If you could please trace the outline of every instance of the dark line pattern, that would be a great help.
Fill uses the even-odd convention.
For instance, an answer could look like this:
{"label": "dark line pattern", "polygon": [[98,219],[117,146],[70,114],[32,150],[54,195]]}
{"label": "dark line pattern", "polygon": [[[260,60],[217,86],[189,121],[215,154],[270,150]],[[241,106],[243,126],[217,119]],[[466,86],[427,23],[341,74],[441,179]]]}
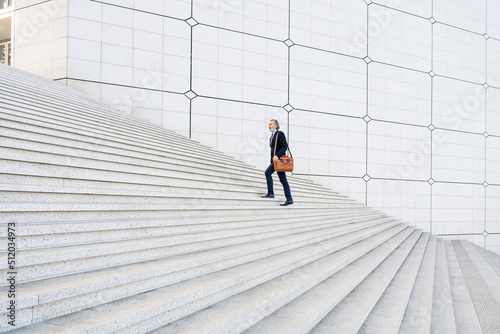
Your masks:
{"label": "dark line pattern", "polygon": [[[432,200],[434,184],[484,185],[484,223],[486,231],[486,215],[487,203],[486,196],[488,187],[499,187],[500,184],[493,183],[458,182],[435,180],[434,170],[435,164],[435,148],[431,145],[429,154],[430,160],[429,180],[422,180],[407,178],[394,178],[374,177],[369,169],[370,126],[378,123],[399,125],[422,129],[429,126],[431,144],[440,140],[440,136],[434,130],[444,131],[458,134],[485,135],[484,146],[484,160],[488,158],[487,148],[491,138],[500,138],[500,134],[489,134],[485,126],[484,133],[439,127],[434,125],[437,120],[434,103],[430,103],[430,115],[431,123],[427,125],[407,123],[403,121],[386,120],[370,116],[370,88],[369,83],[372,64],[378,64],[416,73],[426,73],[430,75],[430,98],[432,102],[436,97],[436,79],[440,78],[456,82],[481,85],[486,83],[452,77],[441,73],[435,73],[435,27],[440,25],[479,36],[485,37],[485,67],[486,79],[489,72],[488,59],[488,40],[500,41],[500,38],[487,35],[488,31],[483,34],[434,19],[435,12],[434,1],[431,2],[431,17],[426,17],[372,1],[355,0],[365,3],[366,7],[366,55],[360,56],[321,48],[313,45],[295,44],[292,28],[292,1],[288,0],[288,13],[287,41],[292,41],[294,45],[288,45],[287,63],[287,102],[279,105],[214,96],[200,95],[190,99],[189,108],[189,136],[192,137],[193,98],[201,98],[247,104],[265,107],[279,108],[283,110],[284,105],[292,104],[293,110],[287,110],[288,130],[289,140],[293,141],[290,132],[290,113],[306,113],[324,115],[365,121],[365,168],[364,175],[355,176],[330,174],[326,175],[312,173],[295,173],[295,175],[356,180],[363,180],[365,184],[365,204],[368,204],[369,185],[371,180],[428,183],[430,187],[429,195]],[[290,100],[291,92],[292,48],[312,50],[332,55],[366,61],[365,104],[365,116],[355,116],[321,110],[312,110],[299,105],[293,105]],[[376,8],[388,9],[403,15],[410,15],[413,19],[427,21],[430,26],[430,61],[431,67],[430,72],[397,64],[391,64],[372,58],[373,50],[369,43],[370,39],[376,37],[370,29],[370,23],[377,23],[371,21]],[[194,0],[191,0],[190,17],[196,20],[196,24],[191,25],[189,89],[193,91],[194,70],[193,65],[194,40],[193,36],[194,30],[204,27],[279,43],[286,42],[275,38],[218,26],[198,21],[196,15]],[[136,88],[152,91],[179,95],[186,93],[159,89],[146,88],[67,77],[58,80],[73,80],[121,87]],[[133,8],[97,0],[88,0],[93,2],[162,17],[167,20],[186,21],[190,18],[180,18]],[[485,89],[487,95],[491,93],[491,89],[499,89],[494,82],[487,82]],[[431,231],[433,219],[433,200],[430,203]],[[488,121],[488,105],[486,101],[485,106],[485,120]],[[488,181],[487,176],[487,169],[485,165],[484,176],[484,181]],[[488,0],[484,0],[488,9]]]}

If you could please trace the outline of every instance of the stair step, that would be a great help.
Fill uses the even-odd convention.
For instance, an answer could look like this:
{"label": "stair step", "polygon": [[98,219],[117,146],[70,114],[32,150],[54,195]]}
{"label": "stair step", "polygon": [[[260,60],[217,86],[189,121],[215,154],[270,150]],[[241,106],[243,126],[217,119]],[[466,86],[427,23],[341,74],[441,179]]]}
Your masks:
{"label": "stair step", "polygon": [[[207,168],[216,166],[218,167],[223,165],[221,161],[229,160],[227,156],[220,160],[208,159],[198,156],[196,150],[190,149],[172,151],[171,147],[166,145],[160,149],[155,149],[150,146],[142,145],[138,146],[131,142],[112,140],[105,138],[103,134],[97,135],[80,131],[72,131],[63,127],[47,127],[42,124],[25,123],[20,127],[18,119],[9,120],[9,115],[2,114],[3,121],[2,124],[5,140],[10,137],[19,139],[24,141],[24,146],[29,145],[34,148],[39,147],[51,148],[46,144],[51,144],[59,150],[75,149],[82,152],[89,151],[95,154],[102,152],[107,154],[106,157],[113,156],[131,159],[135,158],[150,162],[158,162],[163,164],[170,163],[164,158],[166,157],[184,162],[176,166],[190,166]],[[237,170],[244,171],[244,169],[240,165],[233,167]],[[255,170],[250,169],[249,175],[256,174]],[[199,168],[191,168],[192,171],[199,172]],[[230,162],[235,163],[234,159],[230,158]],[[220,172],[220,169],[216,169],[215,172]],[[192,159],[194,154],[197,159]],[[16,116],[10,116],[12,119]],[[178,148],[183,146],[177,145]]]}
{"label": "stair step", "polygon": [[417,276],[428,241],[428,234],[421,237],[404,262],[401,267],[385,290],[374,308],[361,327],[359,332],[366,333],[398,333],[411,293],[415,280]]}
{"label": "stair step", "polygon": [[[235,175],[239,178],[254,181],[262,180],[262,176],[258,177],[254,173],[239,175],[231,171],[225,172],[215,168],[219,166],[201,158],[194,159],[184,156],[169,153],[161,155],[157,151],[157,157],[139,152],[135,151],[135,147],[128,147],[124,145],[120,147],[112,147],[93,142],[85,143],[75,139],[69,140],[65,138],[29,133],[2,128],[3,132],[2,143],[6,155],[4,159],[20,160],[22,156],[18,156],[9,152],[14,150],[22,152],[24,151],[33,154],[38,153],[40,157],[49,156],[56,158],[76,158],[81,161],[97,161],[109,163],[111,167],[114,166],[135,166],[152,169],[167,170],[175,172],[187,172],[197,175],[203,175],[207,174],[219,177],[227,177]],[[89,137],[88,141],[93,140]]]}
{"label": "stair step", "polygon": [[[59,203],[59,207],[65,206],[72,207],[83,207],[84,202],[99,205],[108,203],[121,206],[126,205],[141,205],[143,209],[161,207],[169,207],[173,205],[227,205],[250,206],[260,205],[265,206],[274,206],[283,201],[278,197],[272,200],[262,198],[257,194],[239,194],[231,197],[228,193],[211,193],[203,194],[203,192],[197,196],[193,194],[185,193],[143,194],[145,195],[107,191],[90,192],[89,190],[76,188],[74,192],[69,189],[41,189],[38,187],[27,187],[21,191],[17,191],[11,187],[5,185],[0,187],[4,201],[10,203],[20,203],[10,207],[4,208],[0,210],[12,211],[10,209],[22,210],[28,206],[35,208],[36,203],[42,203],[43,207],[38,211],[44,211],[43,208],[47,206],[47,203]],[[308,205],[316,207],[327,206],[350,206],[342,202],[324,200],[320,199],[315,200],[310,198],[298,196],[295,200],[295,205]],[[358,208],[363,207],[359,204],[354,204],[353,208]]]}
{"label": "stair step", "polygon": [[491,267],[497,274],[500,278],[500,255],[497,254],[477,245],[473,244],[473,245],[476,249],[483,257]]}
{"label": "stair step", "polygon": [[[248,187],[225,184],[206,186],[201,186],[203,182],[190,180],[190,188],[183,184],[182,179],[160,178],[163,184],[155,184],[150,180],[146,186],[155,191],[141,189],[140,179],[137,183],[125,183],[126,175],[120,175],[111,171],[101,171],[109,179],[96,181],[61,178],[29,176],[25,182],[25,177],[9,175],[5,176],[6,181],[0,185],[0,191],[5,192],[5,201],[39,201],[40,196],[47,202],[58,201],[62,202],[87,201],[86,197],[91,196],[92,200],[106,202],[109,196],[114,197],[116,202],[126,202],[130,201],[154,203],[169,203],[174,199],[182,198],[191,199],[209,200],[245,201],[249,203],[255,201],[265,203],[281,202],[282,196],[277,194],[274,199],[260,198],[264,191],[253,190]],[[352,205],[360,208],[362,204],[342,199],[313,196],[294,190],[293,195],[295,202],[319,204],[337,204]],[[82,170],[72,174],[84,175],[94,171]],[[111,180],[112,173],[121,180]],[[100,172],[95,171],[95,176]],[[177,185],[168,184],[170,182]],[[201,184],[196,187],[196,183]]]}
{"label": "stair step", "polygon": [[[234,245],[223,249],[219,248],[152,261],[139,263],[125,267],[106,268],[88,273],[77,274],[19,285],[23,292],[23,298],[18,299],[18,305],[23,305],[23,308],[33,308],[33,314],[38,318],[42,319],[50,315],[54,316],[75,311],[74,307],[83,308],[127,297],[131,294],[136,294],[204,275],[209,273],[271,256],[297,248],[304,247],[311,243],[320,242],[347,234],[353,231],[369,228],[371,224],[357,224],[357,227],[340,226],[328,233],[304,233]],[[68,298],[72,298],[73,310],[68,305]],[[126,269],[127,275],[122,275]]]}
{"label": "stair step", "polygon": [[[190,179],[204,177],[213,177],[214,182],[235,183],[254,186],[256,181],[262,187],[264,180],[262,173],[249,169],[241,173],[233,171],[221,172],[220,167],[214,164],[210,167],[209,162],[198,159],[174,156],[170,156],[168,160],[166,156],[160,156],[155,160],[151,160],[151,156],[145,161],[145,154],[123,149],[119,153],[115,147],[108,147],[94,143],[89,143],[89,147],[75,148],[75,146],[82,146],[80,141],[74,140],[65,146],[53,144],[46,137],[27,139],[14,139],[15,131],[10,131],[2,139],[2,145],[7,147],[2,148],[2,159],[10,159],[14,161],[30,161],[52,165],[57,165],[57,161],[64,165],[80,167],[87,166],[97,169],[112,169],[120,171],[128,171],[134,174],[148,174],[164,175],[168,170],[169,176],[178,176]],[[352,201],[343,196],[326,191],[326,189],[312,186],[303,180],[295,177],[290,177],[290,182],[294,188],[313,194],[319,194],[333,198],[342,198],[348,201]],[[16,137],[20,137],[19,132]]]}
{"label": "stair step", "polygon": [[15,116],[31,123],[34,121],[43,122],[46,126],[50,127],[64,124],[68,130],[84,129],[85,133],[92,133],[98,137],[105,137],[126,142],[134,142],[138,144],[149,144],[154,147],[164,147],[165,142],[172,145],[171,150],[176,151],[176,145],[182,145],[185,149],[194,148],[200,156],[211,159],[221,159],[228,158],[228,156],[193,141],[180,141],[178,138],[171,136],[171,132],[158,130],[154,133],[147,131],[143,131],[137,126],[125,126],[122,118],[118,123],[109,116],[105,119],[93,116],[89,118],[86,112],[79,113],[78,109],[74,109],[69,113],[63,109],[57,110],[53,105],[43,109],[40,103],[31,106],[26,102],[18,102],[6,99],[4,98],[5,113]]}
{"label": "stair step", "polygon": [[451,288],[450,278],[451,279],[448,265],[445,242],[441,238],[437,240],[436,249],[436,261],[434,282],[431,329],[431,333],[457,333]]}
{"label": "stair step", "polygon": [[[63,190],[68,188],[73,189],[73,193],[99,193],[103,194],[144,195],[153,196],[171,193],[183,195],[193,195],[193,192],[218,196],[222,195],[243,197],[250,196],[259,198],[266,191],[263,191],[264,185],[240,186],[234,184],[206,183],[201,186],[187,186],[181,183],[177,185],[169,184],[164,178],[162,183],[148,182],[148,184],[134,183],[124,180],[107,180],[77,179],[61,176],[57,177],[47,176],[33,176],[9,174],[0,174],[2,181],[1,187],[6,191],[16,191],[23,192],[27,187],[36,192],[45,192],[57,189]],[[359,204],[352,201],[346,201],[340,198],[331,197],[326,194],[311,194],[298,189],[290,182],[293,192],[294,201],[301,202],[304,200],[326,201]],[[268,202],[281,201],[280,198],[284,198],[277,191],[275,199],[266,199]],[[22,188],[18,186],[22,184]]]}
{"label": "stair step", "polygon": [[[458,240],[454,240],[452,243],[465,283],[471,298],[477,319],[481,327],[481,332],[486,333],[500,333],[500,288],[497,275],[468,242]],[[474,318],[470,314],[469,317]]]}
{"label": "stair step", "polygon": [[[319,228],[308,225],[287,229],[287,226],[278,226],[271,230],[264,227],[258,227],[251,229],[222,231],[137,239],[113,242],[108,242],[74,246],[60,247],[53,249],[40,249],[19,251],[16,257],[17,266],[20,270],[18,282],[30,281],[68,274],[100,269],[105,267],[122,265],[130,263],[135,263],[199,251],[277,237],[283,237],[295,233],[304,233],[321,234],[335,233],[337,227],[320,224]],[[383,219],[358,223],[362,225],[367,225],[387,223],[391,224],[391,219]],[[356,224],[353,229],[357,229]]]}
{"label": "stair step", "polygon": [[[27,213],[31,211],[40,213],[49,212],[71,212],[87,212],[98,211],[103,212],[122,211],[130,211],[134,212],[141,211],[161,211],[165,212],[172,211],[179,211],[187,209],[213,211],[217,209],[234,210],[247,210],[247,211],[279,208],[278,204],[262,200],[258,201],[259,206],[254,205],[257,203],[237,203],[239,205],[225,206],[221,203],[215,204],[201,201],[195,205],[175,203],[167,205],[150,203],[146,204],[138,203],[110,203],[112,202],[100,203],[87,202],[83,203],[58,203],[36,202],[27,203],[21,202],[6,202],[0,203],[0,212],[11,213],[16,212]],[[284,207],[280,210],[299,210],[301,209],[310,211],[325,205],[311,205],[297,203],[290,207]],[[359,210],[363,208],[342,204],[329,204],[328,208]],[[269,205],[263,206],[266,202]]]}
{"label": "stair step", "polygon": [[240,221],[207,223],[198,222],[198,220],[184,219],[184,223],[167,221],[162,225],[160,221],[155,225],[148,222],[136,223],[113,223],[103,222],[79,224],[26,225],[16,226],[16,234],[18,238],[17,247],[24,250],[50,247],[51,248],[82,244],[115,241],[123,241],[138,238],[148,238],[175,235],[212,232],[222,230],[242,229],[285,224],[291,226],[296,223],[315,225],[321,222],[325,224],[338,223],[357,223],[370,220],[385,218],[381,215],[350,215],[322,216],[316,217],[307,215],[302,217],[296,216],[284,220],[282,216],[261,217],[261,219],[249,219]]}
{"label": "stair step", "polygon": [[[111,138],[106,138],[108,146],[111,144],[120,148],[131,151],[133,150],[142,151],[143,153],[161,155],[169,158],[178,160],[179,159],[184,160],[186,165],[194,165],[203,168],[204,165],[222,167],[240,171],[241,173],[254,174],[256,175],[257,171],[253,168],[245,167],[243,163],[227,157],[218,160],[211,158],[201,156],[196,152],[191,152],[180,149],[175,150],[165,145],[158,147],[146,144],[136,145],[125,140],[119,141],[116,144],[109,140]],[[61,125],[59,131],[63,130],[67,132],[67,128]],[[99,138],[102,137],[95,133],[95,137]],[[197,159],[192,159],[194,155]],[[87,135],[87,133],[83,133],[83,135]]]}
{"label": "stair step", "polygon": [[[34,175],[55,177],[60,169],[62,175],[76,179],[88,177],[93,177],[97,180],[122,180],[127,177],[131,179],[131,182],[139,183],[144,182],[153,182],[160,178],[164,178],[169,181],[173,180],[174,184],[180,186],[182,182],[190,185],[202,187],[203,182],[211,182],[228,187],[231,185],[242,186],[256,186],[255,181],[247,181],[240,178],[231,177],[228,175],[224,177],[199,173],[195,174],[163,168],[153,168],[144,166],[123,164],[68,156],[60,156],[52,154],[34,152],[17,149],[4,148],[0,148],[3,160],[1,172],[7,174],[11,173],[15,175]],[[260,189],[265,189],[265,182],[262,180],[256,185],[260,185]],[[11,168],[17,165],[17,169]],[[48,174],[39,174],[43,172]],[[165,180],[162,184],[166,184]]]}
{"label": "stair step", "polygon": [[[109,141],[98,137],[81,134],[76,134],[60,129],[41,128],[30,124],[25,124],[19,130],[19,122],[4,120],[2,123],[3,140],[11,146],[33,150],[42,149],[49,151],[53,148],[51,152],[59,154],[66,152],[70,155],[75,150],[79,152],[78,156],[85,154],[92,154],[98,156],[102,156],[108,159],[111,157],[127,161],[146,161],[149,163],[157,163],[162,166],[170,164],[174,162],[165,159],[165,157],[182,161],[182,163],[177,163],[176,167],[190,168],[187,170],[199,173],[201,169],[192,167],[201,167],[205,169],[212,166],[222,167],[227,165],[228,156],[227,158],[214,161],[202,158],[197,155],[195,160],[192,155],[197,152],[183,151],[180,153],[174,153],[167,150],[168,146],[161,150],[138,148],[132,144]],[[262,173],[252,168],[248,169],[241,166],[241,163],[229,158],[234,163],[238,163],[234,172],[232,168],[223,172],[231,174],[232,173],[245,177],[252,177],[255,179],[262,179]],[[306,185],[315,187],[319,189],[326,190],[326,188],[312,184],[306,180],[300,180]],[[216,173],[221,174],[221,169],[211,169]],[[239,173],[247,171],[246,175]]]}
{"label": "stair step", "polygon": [[[12,104],[16,105],[19,101],[23,102],[22,106],[28,105],[39,108],[42,105],[47,111],[56,110],[58,115],[74,116],[77,115],[85,119],[92,115],[91,120],[99,119],[102,123],[111,124],[117,124],[116,120],[112,114],[120,113],[120,119],[119,126],[125,125],[139,132],[161,133],[180,142],[191,146],[194,142],[165,129],[160,129],[147,121],[130,116],[122,112],[110,107],[83,97],[84,102],[81,95],[77,99],[73,98],[74,90],[71,90],[71,94],[65,94],[63,89],[62,94],[65,96],[64,103],[61,103],[61,97],[59,92],[55,94],[49,90],[42,95],[47,99],[39,99],[36,104],[32,102],[33,98],[33,92],[29,95],[25,93],[26,87],[23,86],[29,83],[24,83],[19,89],[12,87],[8,90],[3,92],[3,98]],[[72,109],[68,114],[67,107],[68,102],[72,104]],[[40,97],[41,93],[35,93],[37,97]],[[207,151],[212,149],[206,147]]]}
{"label": "stair step", "polygon": [[432,306],[434,283],[434,279],[436,263],[436,246],[437,238],[431,235],[425,253],[423,261],[416,280],[408,306],[399,331],[400,334],[424,334],[431,333],[432,311]]}
{"label": "stair step", "polygon": [[377,212],[364,211],[358,212],[351,210],[343,210],[334,211],[327,208],[322,210],[318,209],[314,213],[304,212],[297,212],[287,215],[281,211],[268,212],[264,210],[264,213],[249,216],[245,214],[226,216],[204,214],[189,216],[179,216],[172,220],[172,217],[143,220],[111,220],[83,221],[62,221],[58,222],[18,224],[16,227],[16,234],[20,236],[31,236],[60,233],[103,232],[122,230],[130,228],[139,229],[170,228],[174,229],[179,228],[186,232],[209,231],[219,229],[222,227],[238,227],[242,228],[260,226],[270,222],[274,224],[284,224],[298,220],[311,219],[309,220],[330,219],[334,218],[340,220],[347,219],[351,219],[353,223],[360,219],[362,220],[372,218],[382,218],[387,216]]}
{"label": "stair step", "polygon": [[463,275],[458,259],[451,241],[447,240],[445,243],[450,279],[450,284],[453,301],[453,306],[456,324],[457,333],[481,333],[482,331],[473,303],[471,299],[470,293]]}
{"label": "stair step", "polygon": [[[65,86],[54,87],[53,83],[44,83],[41,88],[38,84],[39,80],[35,79],[36,85],[32,85],[32,78],[20,81],[23,83],[18,85],[19,89],[19,93],[25,93],[28,85],[34,91],[37,98],[41,98],[41,102],[45,102],[47,96],[49,97],[50,107],[60,102],[62,96],[70,101],[74,110],[74,105],[86,107],[84,114],[85,117],[88,113],[95,113],[96,109],[101,111],[96,114],[107,117],[106,122],[113,121],[112,115],[108,115],[111,110],[113,115],[117,110],[103,104],[90,99],[75,90]],[[158,127],[155,127],[146,121],[132,117],[121,112],[120,113],[120,118],[125,119],[129,119],[134,128],[144,127],[158,131]],[[6,71],[2,74],[11,78],[9,84],[12,87],[19,79],[17,74],[13,76]],[[33,97],[33,92],[24,95],[30,101]],[[170,133],[179,139],[186,141],[186,139],[174,133]],[[6,96],[12,88],[4,91]],[[13,100],[15,101],[19,99],[19,98],[16,94]],[[62,106],[67,107],[64,103]],[[76,94],[77,98],[74,98]],[[66,111],[64,107],[63,111]]]}
{"label": "stair step", "polygon": [[[372,249],[402,229],[401,224],[395,225],[388,224],[370,228],[338,237],[328,241],[313,244],[284,253],[217,272],[145,293],[95,307],[65,316],[46,321],[46,323],[91,332],[145,332],[159,327],[164,323],[178,319],[189,313],[202,309],[217,302],[266,282],[275,282],[275,278],[308,264],[314,268],[320,268],[313,263],[330,253],[343,254],[343,262],[337,262],[337,267],[344,266],[349,262],[353,262],[353,249],[358,250],[354,253],[359,256],[368,249]],[[106,317],[96,317],[97,314],[106,314]],[[32,333],[37,333],[35,324]],[[343,251],[345,247],[349,247],[349,251]],[[335,270],[328,267],[328,271]]]}
{"label": "stair step", "polygon": [[[288,273],[254,288],[233,296],[214,305],[162,328],[158,333],[179,333],[183,332],[212,333],[222,333],[233,332],[238,333],[249,328],[299,296],[360,258],[366,253],[374,249],[402,231],[405,227],[400,225],[373,236],[334,253],[326,254],[316,261]],[[216,316],[221,314],[225,316]]]}
{"label": "stair step", "polygon": [[[230,214],[234,214],[238,216],[250,216],[280,212],[289,214],[300,213],[313,213],[317,210],[328,210],[332,213],[349,211],[356,212],[374,212],[369,208],[357,208],[350,206],[324,206],[320,207],[309,205],[304,205],[296,204],[285,207],[281,207],[276,204],[276,206],[214,206],[198,205],[194,206],[184,205],[180,205],[147,210],[139,208],[132,208],[130,205],[125,208],[117,206],[113,207],[105,206],[100,207],[92,206],[73,208],[72,211],[61,211],[56,208],[47,207],[43,208],[46,211],[27,211],[23,212],[15,211],[4,211],[4,214],[0,215],[0,223],[17,222],[41,223],[67,221],[99,221],[104,217],[108,220],[128,220],[173,219],[188,217],[197,217],[207,215],[215,217],[224,217]],[[8,203],[4,207],[9,208]]]}
{"label": "stair step", "polygon": [[[217,159],[210,155],[201,155],[196,152],[191,152],[183,149],[166,146],[163,141],[160,146],[153,145],[150,143],[141,143],[131,142],[128,137],[116,139],[110,142],[110,138],[106,138],[106,144],[109,145],[113,142],[113,146],[117,145],[123,147],[125,144],[129,150],[131,145],[136,146],[136,150],[149,153],[156,154],[160,152],[165,152],[171,155],[173,154],[176,159],[185,159],[187,164],[195,163],[201,159],[202,165],[210,164],[222,167],[227,170],[228,167],[244,174],[252,175],[261,177],[262,172],[260,172],[254,168],[244,167],[243,163],[228,156],[224,156]],[[76,131],[64,124],[62,124],[57,126],[53,125],[48,129],[45,129],[44,133],[48,130],[53,129],[58,131],[58,137],[63,133],[67,133],[71,130],[73,134]],[[323,190],[328,190],[325,188],[312,183],[297,179],[297,181],[312,187]],[[92,134],[94,145],[95,145],[95,139],[104,137],[101,129],[100,132]],[[90,133],[86,132],[77,131],[76,134],[80,136],[88,137]],[[32,124],[36,124],[36,120],[32,120],[24,126],[34,128]],[[19,119],[14,116],[10,116],[15,123],[19,123]],[[25,116],[25,110],[20,110],[17,114]],[[9,115],[3,115],[2,118],[9,118]],[[48,126],[42,122],[42,123],[37,126]],[[192,159],[194,155],[198,159]],[[16,132],[15,128],[10,130]],[[12,115],[13,111],[9,110],[9,111]]]}
{"label": "stair step", "polygon": [[[346,317],[339,323],[332,322],[330,311],[339,313],[339,308],[343,309],[346,299],[353,290],[357,291],[366,278],[370,277],[372,270],[379,270],[381,264],[390,260],[395,262],[404,260],[404,256],[391,254],[397,247],[403,247],[406,251],[403,255],[407,254],[419,236],[421,232],[414,232],[414,228],[409,227],[383,244],[319,284],[247,330],[245,334],[258,333],[331,333],[333,327],[337,333],[349,333],[345,330],[349,321],[348,314],[342,312]],[[357,300],[357,306],[350,315],[358,314],[362,309],[361,300]],[[366,294],[362,300],[367,300]],[[321,320],[321,326],[317,325]],[[398,265],[393,271],[397,270]]]}
{"label": "stair step", "polygon": [[397,243],[391,247],[387,247],[385,255],[375,267],[367,266],[371,270],[359,278],[358,284],[353,291],[346,291],[347,296],[338,303],[314,328],[310,334],[326,333],[330,333],[334,327],[336,332],[341,333],[357,333],[390,283],[421,236],[422,232],[418,230],[411,229],[407,229],[405,236],[407,238],[399,239]]}
{"label": "stair step", "polygon": [[[500,285],[498,285],[498,275],[494,269],[484,258],[480,253],[477,247],[476,247],[471,243],[465,240],[461,240],[460,245],[467,254],[470,262],[465,265],[475,267],[477,272],[480,276],[478,279],[482,279],[487,286],[489,291],[488,295],[490,295],[500,302]],[[459,259],[462,261],[466,261],[465,256]]]}

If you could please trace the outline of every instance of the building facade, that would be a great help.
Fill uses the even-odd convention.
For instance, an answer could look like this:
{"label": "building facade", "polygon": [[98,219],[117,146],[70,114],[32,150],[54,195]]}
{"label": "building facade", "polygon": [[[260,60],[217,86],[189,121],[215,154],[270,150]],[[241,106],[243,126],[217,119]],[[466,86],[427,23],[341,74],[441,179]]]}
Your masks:
{"label": "building facade", "polygon": [[500,254],[500,0],[471,1],[463,0],[350,0],[274,0],[163,0],[18,0],[4,1],[0,14],[3,62],[72,86],[101,101],[192,138],[265,170],[269,155],[267,121],[277,117],[288,138],[296,163],[295,174],[309,177],[363,203],[438,235],[466,238]]}
{"label": "building facade", "polygon": [[12,9],[12,4],[11,0],[0,0],[0,13],[5,13],[0,15],[0,62],[8,65],[12,65],[12,44],[11,40],[12,36],[12,19],[10,14]]}

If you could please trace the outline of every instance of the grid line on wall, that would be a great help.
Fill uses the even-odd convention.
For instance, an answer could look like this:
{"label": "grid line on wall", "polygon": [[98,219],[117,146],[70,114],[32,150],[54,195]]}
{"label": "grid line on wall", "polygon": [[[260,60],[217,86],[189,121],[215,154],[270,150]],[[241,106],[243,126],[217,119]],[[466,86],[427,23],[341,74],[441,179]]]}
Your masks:
{"label": "grid line on wall", "polygon": [[[437,185],[482,185],[476,182],[443,180],[434,172],[440,162],[436,160],[436,151],[433,143],[439,139],[434,130],[445,131],[456,134],[479,135],[486,134],[487,129],[482,133],[474,131],[440,126],[437,119],[439,112],[433,102],[437,99],[436,80],[443,79],[459,83],[478,85],[487,84],[486,93],[491,88],[500,89],[487,80],[489,72],[488,61],[488,39],[500,41],[500,38],[492,36],[486,31],[482,34],[478,32],[435,19],[435,3],[431,0],[431,16],[427,17],[372,1],[356,0],[366,4],[366,53],[361,55],[340,52],[333,48],[328,49],[314,44],[308,45],[295,38],[293,30],[292,8],[293,2],[288,0],[287,35],[285,40],[248,31],[208,23],[199,18],[195,9],[195,1],[191,0],[190,17],[196,20],[196,25],[190,25],[190,56],[189,90],[193,92],[194,70],[193,65],[194,39],[193,34],[196,29],[209,28],[264,40],[268,42],[283,43],[290,40],[291,45],[287,45],[287,69],[286,100],[282,104],[266,103],[258,100],[230,98],[196,92],[196,97],[219,101],[224,101],[264,107],[281,108],[291,105],[293,93],[291,88],[292,68],[292,48],[300,48],[325,54],[346,57],[352,60],[365,60],[366,75],[364,103],[365,115],[361,116],[326,110],[315,110],[306,106],[292,105],[292,109],[287,111],[288,140],[295,141],[294,134],[290,132],[290,118],[295,113],[307,113],[312,115],[338,117],[347,120],[365,120],[364,129],[364,142],[365,146],[364,159],[364,171],[355,175],[344,175],[316,173],[313,169],[306,173],[298,171],[295,175],[317,178],[350,180],[363,183],[365,205],[369,204],[371,184],[375,181],[389,181],[412,182],[420,184],[428,184],[430,230],[432,231],[434,219],[438,219],[435,214],[436,207],[433,201]],[[370,170],[369,148],[372,143],[371,125],[377,124],[407,126],[418,129],[429,128],[430,145],[428,176],[423,179],[402,177],[398,179],[378,176]],[[414,73],[429,74],[430,103],[429,108],[430,124],[425,125],[400,120],[384,119],[373,114],[370,93],[371,73],[374,65],[383,65],[391,68]],[[391,11],[395,11],[401,15],[407,15],[424,25],[430,24],[430,66],[429,70],[379,59],[374,55],[373,46],[370,42],[375,37],[370,28],[371,11],[375,8],[384,8]],[[469,78],[461,78],[436,70],[435,58],[436,28],[442,25],[456,32],[465,32],[485,37],[484,46],[486,57],[484,69],[486,75],[484,82],[474,81]],[[96,0],[89,1],[141,12],[147,14],[160,16],[167,20],[185,21],[190,18],[182,18],[141,10]],[[488,161],[488,138],[500,139],[500,134],[488,133],[484,140],[484,162]],[[140,88],[132,86],[113,83],[98,82],[72,77],[65,77],[70,80],[132,88]],[[189,98],[189,137],[193,134],[193,98]],[[487,231],[487,190],[485,186],[484,192],[484,230]],[[150,91],[182,95],[185,91],[166,90],[162,89],[141,88]],[[488,99],[485,98],[484,112],[486,125],[488,120]],[[485,162],[484,171],[484,182],[488,181],[488,170]],[[499,187],[500,185],[489,181],[487,187]],[[477,235],[465,232],[459,235]],[[497,233],[488,231],[489,236]],[[449,235],[444,232],[439,235]]]}

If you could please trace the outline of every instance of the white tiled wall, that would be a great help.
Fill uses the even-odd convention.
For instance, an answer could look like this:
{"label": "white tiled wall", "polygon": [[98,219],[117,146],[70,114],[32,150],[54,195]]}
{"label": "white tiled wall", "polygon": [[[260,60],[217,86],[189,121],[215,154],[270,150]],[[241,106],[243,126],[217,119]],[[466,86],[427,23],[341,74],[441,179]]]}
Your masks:
{"label": "white tiled wall", "polygon": [[53,17],[33,25],[37,32],[27,42],[15,45],[16,65],[53,78],[62,74],[69,84],[119,108],[186,135],[263,169],[269,160],[267,121],[272,117],[280,120],[297,161],[296,173],[308,177],[409,223],[441,235],[466,238],[500,253],[500,161],[500,1],[436,0],[334,0],[330,1],[278,0],[218,0],[214,1],[192,0],[71,0],[66,7],[63,0],[47,1],[17,1],[16,27],[20,33],[27,30],[22,21],[45,11],[57,2],[62,4]]}
{"label": "white tiled wall", "polygon": [[394,65],[415,69],[427,72],[431,70],[432,38],[431,31],[432,27],[431,23],[423,18],[394,9],[380,6],[376,4],[369,5],[368,16],[368,56],[373,60]]}
{"label": "white tiled wall", "polygon": [[68,24],[68,7],[67,0],[54,0],[50,1],[34,0],[20,0],[12,2],[15,10],[13,16],[14,34],[12,39],[13,43],[13,56],[14,60],[13,65],[19,68],[51,78],[64,80],[67,73]]}

